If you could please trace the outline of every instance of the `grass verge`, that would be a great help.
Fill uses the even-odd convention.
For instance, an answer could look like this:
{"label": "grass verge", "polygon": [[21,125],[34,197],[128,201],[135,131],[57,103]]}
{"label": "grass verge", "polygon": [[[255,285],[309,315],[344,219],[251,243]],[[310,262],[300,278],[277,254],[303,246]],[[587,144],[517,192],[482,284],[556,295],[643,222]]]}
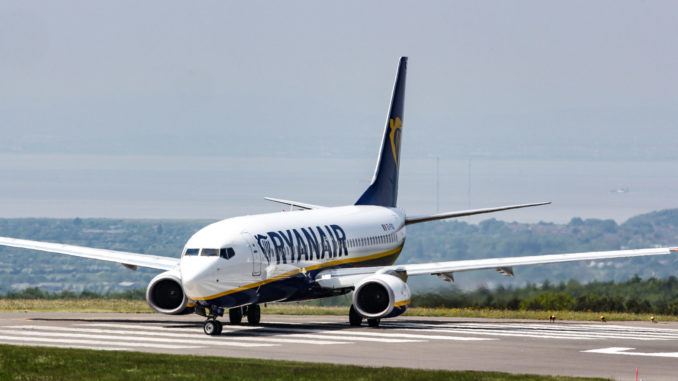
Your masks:
{"label": "grass verge", "polygon": [[144,300],[102,299],[58,299],[54,300],[42,299],[0,299],[0,312],[57,312],[104,313],[151,313],[153,311]]}
{"label": "grass verge", "polygon": [[30,379],[53,380],[74,380],[87,379],[108,380],[131,379],[185,379],[190,380],[203,379],[246,380],[308,380],[319,381],[404,379],[409,380],[486,380],[490,381],[547,380],[604,380],[597,378],[580,378],[467,371],[440,371],[384,367],[378,368],[311,363],[249,359],[238,359],[218,357],[206,357],[126,352],[0,345],[0,380]]}
{"label": "grass verge", "polygon": [[[649,321],[650,317],[654,316],[656,321],[664,322],[669,321],[678,321],[678,316],[645,314],[560,311],[520,311],[460,308],[411,308],[406,311],[405,316],[451,317],[478,318],[507,319],[525,319],[548,320],[549,315],[554,314],[558,320],[599,321],[601,316],[605,316],[607,321]],[[135,300],[103,299],[22,300],[0,299],[0,312],[69,312],[92,313],[149,313],[153,312],[145,301]],[[302,303],[271,303],[261,310],[265,314],[306,315],[348,315],[348,307],[315,306]]]}

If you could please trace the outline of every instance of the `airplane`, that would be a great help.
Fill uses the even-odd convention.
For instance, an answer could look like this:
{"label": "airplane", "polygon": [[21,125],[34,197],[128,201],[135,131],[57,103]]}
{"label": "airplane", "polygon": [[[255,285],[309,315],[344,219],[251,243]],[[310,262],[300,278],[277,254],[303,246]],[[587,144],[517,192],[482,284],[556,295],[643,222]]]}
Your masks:
{"label": "airplane", "polygon": [[203,328],[206,335],[220,335],[223,325],[218,319],[228,310],[230,324],[241,324],[244,315],[252,326],[259,324],[261,317],[260,305],[265,303],[299,301],[353,293],[348,319],[351,326],[360,326],[365,319],[370,327],[377,327],[382,319],[395,317],[403,313],[411,302],[411,293],[407,283],[408,276],[434,275],[453,283],[455,272],[496,268],[502,275],[513,276],[516,266],[673,254],[678,248],[656,248],[465,260],[431,263],[393,265],[404,247],[406,239],[406,227],[412,224],[549,204],[544,202],[423,215],[408,215],[397,207],[398,181],[402,135],[407,57],[400,57],[375,171],[369,186],[353,205],[329,207],[275,198],[265,199],[289,206],[289,211],[229,218],[211,224],[196,232],[186,243],[180,258],[133,253],[61,244],[0,237],[0,245],[50,252],[119,263],[132,270],[140,266],[164,271],[151,280],[146,290],[146,301],[155,311],[166,314],[181,314],[194,313],[206,318]]}

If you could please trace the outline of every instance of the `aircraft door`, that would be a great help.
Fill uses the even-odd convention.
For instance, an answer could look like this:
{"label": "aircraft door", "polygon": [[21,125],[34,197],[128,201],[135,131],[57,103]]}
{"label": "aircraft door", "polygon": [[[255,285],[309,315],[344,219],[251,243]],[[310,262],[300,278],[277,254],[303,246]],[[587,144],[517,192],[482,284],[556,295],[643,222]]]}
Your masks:
{"label": "aircraft door", "polygon": [[252,256],[252,265],[253,263],[252,272],[252,276],[261,276],[261,270],[262,266],[263,256],[260,249],[257,245],[255,239],[254,241],[253,235],[247,232],[242,232],[241,234],[245,242],[249,248],[250,252]]}

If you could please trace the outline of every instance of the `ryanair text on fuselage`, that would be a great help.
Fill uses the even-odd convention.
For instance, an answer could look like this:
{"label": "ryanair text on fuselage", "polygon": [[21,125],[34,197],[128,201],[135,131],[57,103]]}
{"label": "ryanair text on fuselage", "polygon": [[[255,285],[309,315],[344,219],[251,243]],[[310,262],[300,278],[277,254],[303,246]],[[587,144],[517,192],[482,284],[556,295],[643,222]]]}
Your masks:
{"label": "ryanair text on fuselage", "polygon": [[258,234],[254,236],[259,247],[269,263],[273,260],[273,255],[275,255],[276,264],[284,263],[282,264],[311,260],[321,260],[327,258],[333,258],[348,255],[348,249],[346,243],[346,235],[343,229],[338,225],[326,225],[322,226],[294,229],[290,229],[276,232],[272,231],[265,234]]}

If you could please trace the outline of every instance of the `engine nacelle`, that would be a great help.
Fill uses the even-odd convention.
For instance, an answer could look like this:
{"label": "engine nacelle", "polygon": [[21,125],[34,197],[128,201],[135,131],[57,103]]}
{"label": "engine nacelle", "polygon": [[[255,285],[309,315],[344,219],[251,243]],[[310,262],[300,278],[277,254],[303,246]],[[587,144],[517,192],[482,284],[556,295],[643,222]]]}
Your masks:
{"label": "engine nacelle", "polygon": [[151,308],[160,313],[175,315],[193,313],[193,302],[188,300],[182,288],[180,275],[178,271],[171,270],[160,274],[153,278],[147,287],[146,296],[147,302]]}
{"label": "engine nacelle", "polygon": [[375,274],[364,279],[356,285],[353,297],[353,304],[358,313],[367,318],[385,318],[398,316],[404,312],[410,302],[411,294],[408,285],[399,278],[395,276],[387,274]]}

